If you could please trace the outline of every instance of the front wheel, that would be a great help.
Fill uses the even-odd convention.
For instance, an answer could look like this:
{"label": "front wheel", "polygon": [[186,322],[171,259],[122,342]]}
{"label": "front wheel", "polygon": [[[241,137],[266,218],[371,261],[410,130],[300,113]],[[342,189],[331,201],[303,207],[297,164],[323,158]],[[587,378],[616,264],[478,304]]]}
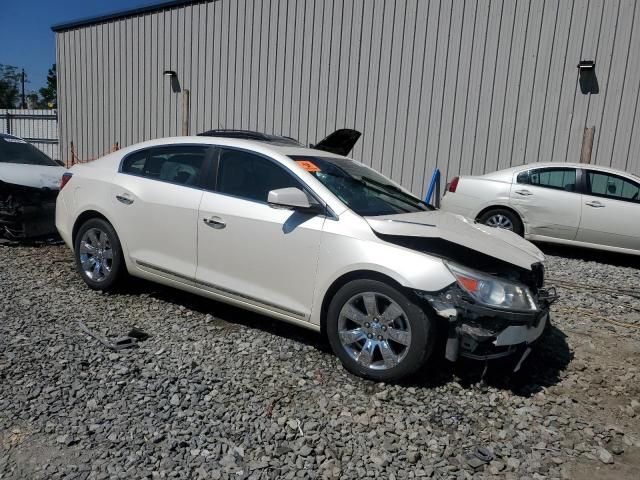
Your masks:
{"label": "front wheel", "polygon": [[435,333],[433,323],[422,308],[397,288],[376,280],[354,280],[341,288],[333,298],[329,307],[327,319],[327,335],[333,350],[347,370],[356,375],[376,381],[396,381],[413,373],[425,363],[432,351]]}
{"label": "front wheel", "polygon": [[93,218],[86,221],[80,228],[76,236],[74,244],[76,267],[78,272],[89,287],[96,290],[110,290],[125,271],[124,259],[119,239],[113,227],[106,221],[100,218]]}

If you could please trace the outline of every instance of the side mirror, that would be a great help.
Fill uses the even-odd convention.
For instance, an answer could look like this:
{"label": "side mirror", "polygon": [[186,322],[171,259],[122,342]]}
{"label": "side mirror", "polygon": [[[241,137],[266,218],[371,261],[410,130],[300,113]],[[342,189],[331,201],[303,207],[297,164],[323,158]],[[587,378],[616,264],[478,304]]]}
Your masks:
{"label": "side mirror", "polygon": [[314,212],[318,213],[322,211],[322,207],[314,198],[309,196],[305,192],[298,188],[292,187],[284,188],[273,190],[268,193],[268,203],[274,207],[281,207],[310,212]]}

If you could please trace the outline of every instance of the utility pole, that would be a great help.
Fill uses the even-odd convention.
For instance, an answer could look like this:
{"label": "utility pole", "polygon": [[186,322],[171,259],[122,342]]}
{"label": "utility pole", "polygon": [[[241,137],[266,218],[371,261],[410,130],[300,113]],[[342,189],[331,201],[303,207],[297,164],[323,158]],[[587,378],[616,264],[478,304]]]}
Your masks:
{"label": "utility pole", "polygon": [[27,107],[25,99],[25,73],[24,69],[22,69],[21,78],[21,107],[22,109],[26,109]]}

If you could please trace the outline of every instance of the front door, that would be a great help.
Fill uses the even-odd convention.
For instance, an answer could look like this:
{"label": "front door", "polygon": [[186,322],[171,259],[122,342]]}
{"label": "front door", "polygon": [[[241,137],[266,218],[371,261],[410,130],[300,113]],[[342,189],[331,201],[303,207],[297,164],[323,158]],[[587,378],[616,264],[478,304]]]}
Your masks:
{"label": "front door", "polygon": [[535,168],[519,173],[516,178],[516,182],[512,184],[510,195],[510,202],[522,216],[527,225],[527,233],[530,234],[570,240],[575,240],[580,220],[581,196],[576,189],[578,172],[575,168],[559,167],[546,167],[544,168]]}
{"label": "front door", "polygon": [[310,316],[324,216],[271,207],[267,202],[268,191],[288,187],[305,188],[295,176],[272,159],[251,152],[221,147],[215,192],[205,192],[201,203],[198,221],[198,264],[196,279],[203,287],[254,305],[261,306],[302,319]]}
{"label": "front door", "polygon": [[577,240],[590,243],[629,249],[640,250],[640,183],[631,180],[614,174],[587,169],[585,186],[586,192],[583,196],[582,215]]}

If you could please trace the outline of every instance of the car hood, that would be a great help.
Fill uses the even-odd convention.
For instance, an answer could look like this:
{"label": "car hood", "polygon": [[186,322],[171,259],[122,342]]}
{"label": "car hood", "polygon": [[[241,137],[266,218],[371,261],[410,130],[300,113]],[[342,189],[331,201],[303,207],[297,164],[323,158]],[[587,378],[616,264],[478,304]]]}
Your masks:
{"label": "car hood", "polygon": [[0,163],[0,181],[5,183],[18,185],[35,188],[46,188],[58,191],[62,175],[67,169],[61,166],[46,166],[9,163]]}
{"label": "car hood", "polygon": [[526,269],[531,271],[531,264],[544,261],[544,255],[536,246],[512,232],[480,224],[462,216],[439,210],[422,212],[370,217],[364,217],[372,229],[378,234],[405,237],[416,237],[442,239]]}

